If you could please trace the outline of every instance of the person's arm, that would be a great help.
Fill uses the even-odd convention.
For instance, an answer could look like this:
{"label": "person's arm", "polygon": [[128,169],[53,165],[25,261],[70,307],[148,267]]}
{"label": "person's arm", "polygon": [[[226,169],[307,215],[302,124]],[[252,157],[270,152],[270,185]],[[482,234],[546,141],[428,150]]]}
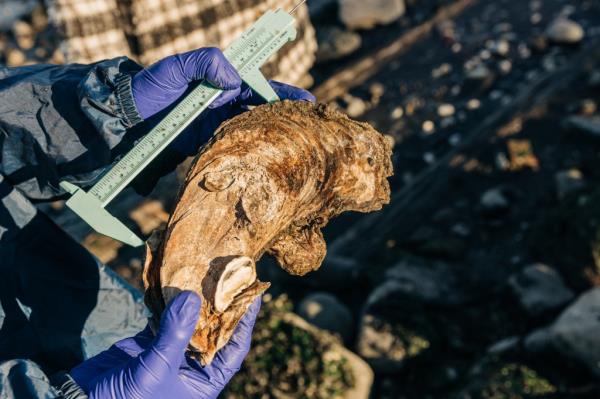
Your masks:
{"label": "person's arm", "polygon": [[39,65],[16,68],[0,68],[0,171],[6,182],[33,201],[50,200],[63,193],[58,186],[60,180],[65,179],[77,184],[86,185],[95,180],[113,160],[129,129],[142,121],[136,110],[131,90],[131,77],[142,68],[129,59],[123,57],[88,65]]}

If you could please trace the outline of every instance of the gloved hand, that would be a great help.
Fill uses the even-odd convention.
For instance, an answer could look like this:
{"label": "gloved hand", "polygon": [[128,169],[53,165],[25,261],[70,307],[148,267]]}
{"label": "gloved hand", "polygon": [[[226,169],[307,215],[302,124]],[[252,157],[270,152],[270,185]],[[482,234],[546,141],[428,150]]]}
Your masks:
{"label": "gloved hand", "polygon": [[187,358],[184,354],[199,316],[201,301],[199,295],[185,290],[171,301],[162,316],[159,330],[155,338],[148,327],[136,336],[118,342],[106,351],[88,360],[71,370],[70,375],[91,399],[147,399],[176,398],[180,399],[193,398],[216,398],[227,383],[238,370],[250,347],[251,334],[260,305],[260,298],[253,303],[246,314],[239,323],[229,343],[218,352],[211,364],[203,368],[194,360]]}
{"label": "gloved hand", "polygon": [[[204,81],[224,91],[195,122],[172,142],[171,148],[185,155],[194,155],[201,145],[211,137],[215,129],[224,121],[244,112],[248,106],[261,104],[265,101],[254,93],[247,85],[243,84],[238,73],[218,48],[202,48],[188,52],[168,57],[137,73],[132,79],[132,91],[139,114],[145,120],[150,119],[156,124],[176,101],[188,90],[193,82]],[[281,99],[315,101],[314,96],[305,90],[271,80],[271,85]]]}

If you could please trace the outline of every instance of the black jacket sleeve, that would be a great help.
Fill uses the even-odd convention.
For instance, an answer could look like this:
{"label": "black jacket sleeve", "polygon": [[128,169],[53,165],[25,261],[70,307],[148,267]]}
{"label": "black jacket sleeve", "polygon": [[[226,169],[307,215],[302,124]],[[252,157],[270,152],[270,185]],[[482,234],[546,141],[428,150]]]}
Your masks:
{"label": "black jacket sleeve", "polygon": [[130,147],[136,138],[132,128],[142,121],[136,109],[131,90],[131,76],[142,68],[124,56],[90,65],[38,65],[15,68],[0,68],[0,173],[8,183],[32,200],[49,200],[64,194],[57,184],[63,179],[82,186],[90,185],[114,160],[118,154],[124,152],[123,147]]}

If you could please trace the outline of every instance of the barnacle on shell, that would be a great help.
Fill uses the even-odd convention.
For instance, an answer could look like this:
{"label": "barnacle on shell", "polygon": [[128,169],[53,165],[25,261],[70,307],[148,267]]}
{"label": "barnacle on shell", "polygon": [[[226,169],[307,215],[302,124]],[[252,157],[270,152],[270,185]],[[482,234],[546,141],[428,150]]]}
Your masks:
{"label": "barnacle on shell", "polygon": [[200,317],[189,350],[204,364],[209,364],[216,352],[227,343],[237,324],[254,299],[268,288],[269,284],[258,281],[254,264],[266,251],[274,256],[280,265],[291,274],[303,275],[320,267],[327,249],[320,229],[333,217],[344,211],[367,212],[377,210],[389,201],[390,191],[387,179],[392,173],[391,144],[368,124],[354,121],[327,106],[305,102],[283,101],[258,107],[224,123],[197,157],[189,171],[165,231],[158,233],[148,242],[144,273],[146,303],[153,312],[155,326],[166,304],[181,290],[193,290],[203,298]]}

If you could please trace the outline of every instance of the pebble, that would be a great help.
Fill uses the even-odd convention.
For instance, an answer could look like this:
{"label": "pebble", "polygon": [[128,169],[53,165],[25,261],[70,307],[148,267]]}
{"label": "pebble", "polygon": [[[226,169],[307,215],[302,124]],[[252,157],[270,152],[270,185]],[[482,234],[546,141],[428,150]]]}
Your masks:
{"label": "pebble", "polygon": [[483,64],[479,64],[466,72],[466,77],[469,82],[465,82],[471,86],[476,86],[473,88],[480,90],[486,90],[494,83],[495,77],[491,70]]}
{"label": "pebble", "polygon": [[480,202],[481,205],[485,210],[490,211],[505,210],[509,208],[510,203],[504,194],[502,189],[498,188],[493,188],[486,191],[481,195]]}
{"label": "pebble", "polygon": [[466,104],[468,110],[475,110],[480,108],[481,106],[481,102],[479,99],[473,98],[469,100],[468,99],[467,106]]}
{"label": "pebble", "polygon": [[16,21],[13,26],[12,30],[18,45],[21,49],[25,50],[29,50],[34,46],[35,42],[35,34],[31,25],[23,21]]}
{"label": "pebble", "polygon": [[505,153],[501,152],[500,152],[496,154],[495,162],[498,169],[506,171],[510,169],[511,165],[509,160]]}
{"label": "pebble", "polygon": [[520,57],[520,58],[525,59],[527,59],[531,57],[531,51],[529,47],[525,43],[521,43],[520,45],[519,43],[517,50]]}
{"label": "pebble", "polygon": [[12,48],[7,50],[6,58],[7,66],[12,67],[18,66],[22,66],[26,61],[26,57],[24,53],[21,51],[17,49]]}
{"label": "pebble", "polygon": [[565,127],[573,129],[578,131],[582,133],[596,138],[600,138],[600,116],[581,116],[577,115],[568,117],[564,123]]}
{"label": "pebble", "polygon": [[600,88],[600,70],[596,70],[592,72],[589,77],[588,82],[589,85],[594,88]]}
{"label": "pebble", "polygon": [[404,110],[403,109],[401,106],[397,106],[391,111],[390,115],[392,119],[396,120],[402,118],[404,114]]}
{"label": "pebble", "polygon": [[371,97],[371,101],[374,105],[378,104],[385,91],[385,87],[383,84],[379,83],[374,83],[369,86],[369,92]]}
{"label": "pebble", "polygon": [[362,115],[366,112],[367,106],[365,102],[360,98],[349,95],[344,95],[344,99],[347,103],[346,112],[351,118],[356,118]]}
{"label": "pebble", "polygon": [[423,159],[427,164],[431,164],[435,162],[436,158],[434,154],[431,152],[425,152],[423,155]]}
{"label": "pebble", "polygon": [[448,63],[444,63],[439,66],[438,67],[433,69],[431,73],[431,76],[436,79],[446,75],[452,71],[452,65]]}
{"label": "pebble", "polygon": [[454,133],[449,137],[448,141],[450,145],[455,146],[459,144],[461,142],[462,138],[460,134],[458,133]]}
{"label": "pebble", "polygon": [[448,117],[454,115],[455,111],[455,106],[449,103],[443,103],[445,104],[440,104],[438,107],[437,112],[440,117]]}
{"label": "pebble", "polygon": [[579,190],[585,186],[583,175],[581,171],[575,168],[571,168],[571,169],[560,171],[556,173],[555,178],[557,194],[559,199],[563,199],[564,198],[571,193]]}
{"label": "pebble", "polygon": [[362,40],[359,34],[345,30],[335,26],[322,26],[317,31],[318,49],[316,55],[317,62],[325,62],[338,59],[350,54],[360,47]]}
{"label": "pebble", "polygon": [[576,22],[566,18],[557,18],[549,25],[545,32],[548,39],[555,43],[562,44],[578,44],[584,37],[585,33],[581,25]]}
{"label": "pebble", "polygon": [[539,24],[542,20],[542,16],[541,14],[536,12],[536,13],[531,14],[530,19],[531,24],[535,24],[533,25]]}
{"label": "pebble", "polygon": [[597,105],[595,101],[591,99],[585,99],[581,101],[580,108],[580,114],[590,116],[596,113],[597,109]]}
{"label": "pebble", "polygon": [[510,49],[510,45],[507,39],[500,39],[495,41],[490,41],[486,44],[489,50],[490,50],[496,54],[501,56],[505,56],[509,53]]}
{"label": "pebble", "polygon": [[435,125],[433,121],[427,120],[422,123],[422,130],[425,134],[429,134],[433,133],[435,129]]}
{"label": "pebble", "polygon": [[501,73],[505,75],[511,72],[512,68],[512,65],[511,61],[507,60],[503,60],[498,63],[498,68]]}
{"label": "pebble", "polygon": [[537,316],[559,308],[565,305],[574,298],[573,292],[565,285],[563,280],[559,274],[553,269],[543,264],[534,264],[527,267],[520,272],[510,277],[508,283],[513,293],[518,299],[521,305],[527,312],[533,316]]}
{"label": "pebble", "polygon": [[318,327],[339,335],[343,338],[344,342],[349,342],[353,335],[353,319],[352,314],[346,305],[342,303],[334,296],[325,292],[318,292],[306,296],[300,303],[298,307],[298,314],[308,322]]}
{"label": "pebble", "polygon": [[339,16],[341,21],[350,29],[370,29],[379,24],[387,24],[396,20],[405,13],[405,5],[404,0],[374,0],[370,1],[358,0],[338,0],[339,10]]}

